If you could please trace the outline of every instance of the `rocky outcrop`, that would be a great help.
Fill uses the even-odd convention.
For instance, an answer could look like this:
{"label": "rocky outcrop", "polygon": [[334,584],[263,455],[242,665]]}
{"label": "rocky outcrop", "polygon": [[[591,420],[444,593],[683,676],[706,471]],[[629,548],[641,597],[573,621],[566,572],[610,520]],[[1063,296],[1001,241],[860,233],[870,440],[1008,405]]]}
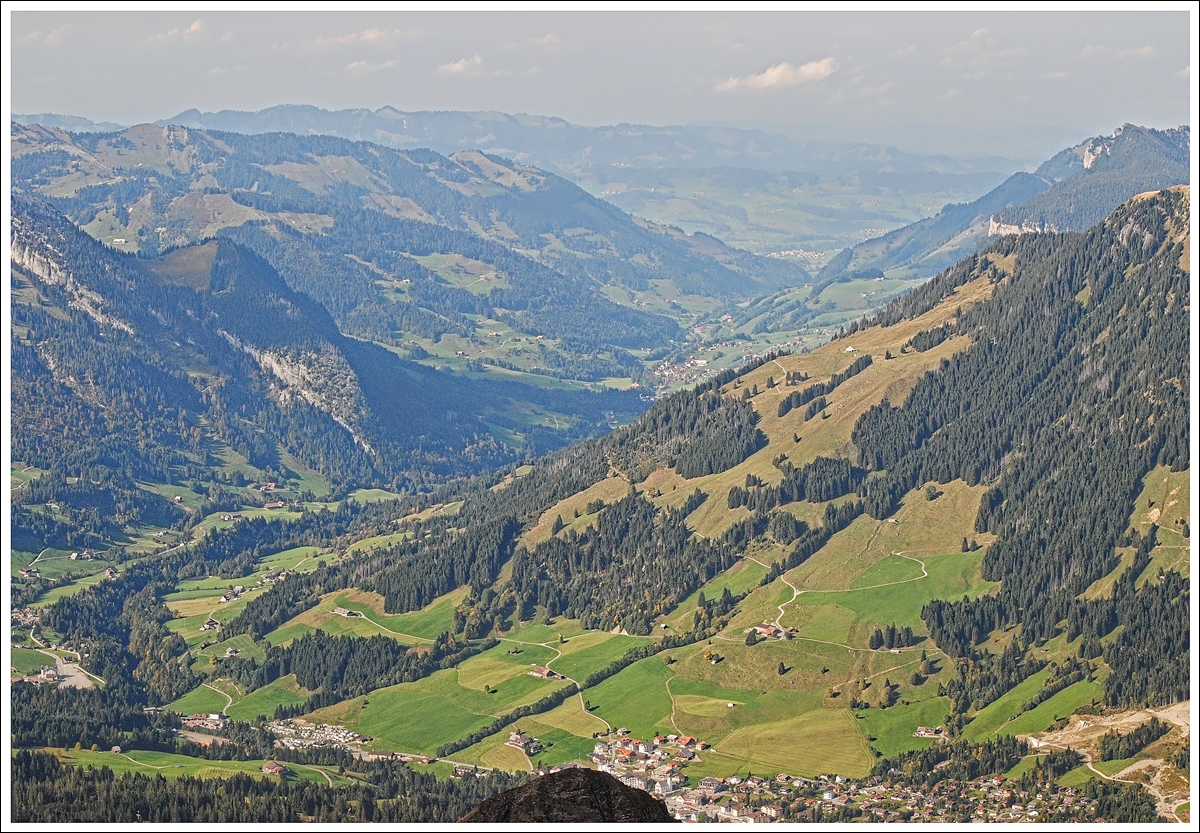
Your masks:
{"label": "rocky outcrop", "polygon": [[665,804],[644,791],[626,786],[611,775],[583,768],[571,768],[543,776],[529,783],[489,798],[459,821],[485,823],[515,822],[519,823],[542,822],[578,823],[595,822],[673,822]]}

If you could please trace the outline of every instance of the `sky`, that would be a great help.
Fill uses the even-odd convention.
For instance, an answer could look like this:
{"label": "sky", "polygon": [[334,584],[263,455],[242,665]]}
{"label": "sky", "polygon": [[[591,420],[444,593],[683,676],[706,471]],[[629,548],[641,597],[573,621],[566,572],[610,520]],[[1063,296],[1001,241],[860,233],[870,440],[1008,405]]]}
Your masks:
{"label": "sky", "polygon": [[167,118],[189,108],[254,110],[290,102],[332,109],[391,106],[401,110],[490,110],[558,116],[579,124],[712,124],[766,128],[796,137],[885,142],[919,152],[998,152],[1038,158],[1074,139],[1105,133],[1126,122],[1162,128],[1188,123],[1192,22],[1187,11],[810,11],[776,10],[747,12],[543,11],[186,11],[152,12],[14,11],[11,15],[11,113],[64,113],[126,124]]}

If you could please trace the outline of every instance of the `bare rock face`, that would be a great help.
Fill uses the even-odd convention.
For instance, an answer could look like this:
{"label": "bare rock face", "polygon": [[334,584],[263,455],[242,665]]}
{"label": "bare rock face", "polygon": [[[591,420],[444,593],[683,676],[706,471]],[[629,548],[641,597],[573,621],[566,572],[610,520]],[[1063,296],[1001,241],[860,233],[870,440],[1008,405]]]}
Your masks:
{"label": "bare rock face", "polygon": [[643,791],[626,786],[611,775],[583,768],[572,768],[546,775],[520,787],[490,797],[459,821],[468,822],[674,822],[664,803]]}

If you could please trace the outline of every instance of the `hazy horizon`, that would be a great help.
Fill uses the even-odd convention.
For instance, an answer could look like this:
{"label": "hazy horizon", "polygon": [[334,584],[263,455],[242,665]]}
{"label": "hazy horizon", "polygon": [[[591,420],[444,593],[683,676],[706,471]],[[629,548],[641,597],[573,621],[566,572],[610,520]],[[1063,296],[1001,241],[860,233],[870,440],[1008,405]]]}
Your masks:
{"label": "hazy horizon", "polygon": [[1085,136],[1106,134],[1126,122],[1161,128],[1189,123],[1190,19],[1184,11],[1114,12],[1093,10],[1078,12],[983,11],[911,12],[473,12],[133,12],[13,11],[11,113],[56,113],[124,124],[162,120],[185,110],[258,110],[283,104],[307,104],[335,111],[346,108],[490,111],[555,116],[577,124],[719,125],[758,128],[799,138],[886,143],[914,152],[1038,158]]}

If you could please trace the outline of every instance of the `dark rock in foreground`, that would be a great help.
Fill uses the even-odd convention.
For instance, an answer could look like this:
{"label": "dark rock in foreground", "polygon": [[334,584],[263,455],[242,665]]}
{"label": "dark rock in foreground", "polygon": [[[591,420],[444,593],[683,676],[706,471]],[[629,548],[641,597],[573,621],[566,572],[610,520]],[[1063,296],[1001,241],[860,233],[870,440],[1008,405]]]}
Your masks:
{"label": "dark rock in foreground", "polygon": [[529,783],[488,798],[459,821],[466,822],[674,822],[664,803],[643,791],[626,786],[611,775],[583,768],[571,768],[543,776]]}

